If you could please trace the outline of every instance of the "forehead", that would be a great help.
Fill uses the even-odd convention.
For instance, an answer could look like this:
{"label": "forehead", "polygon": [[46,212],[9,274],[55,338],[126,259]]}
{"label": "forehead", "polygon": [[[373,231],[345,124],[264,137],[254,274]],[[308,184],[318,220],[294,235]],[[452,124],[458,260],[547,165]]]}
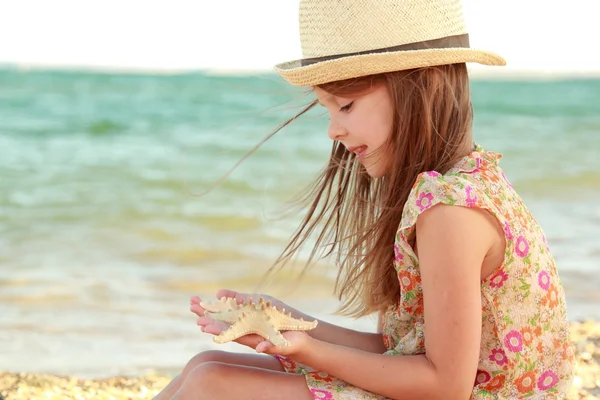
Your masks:
{"label": "forehead", "polygon": [[334,96],[330,93],[318,87],[314,87],[313,90],[320,104],[324,105],[336,101]]}
{"label": "forehead", "polygon": [[352,100],[360,98],[365,100],[367,99],[374,101],[381,101],[385,97],[389,100],[388,92],[385,85],[375,85],[365,90],[351,94],[335,95],[321,88],[316,86],[312,88],[313,91],[316,96],[319,103],[325,106],[330,104],[333,105],[338,105],[347,100]]}

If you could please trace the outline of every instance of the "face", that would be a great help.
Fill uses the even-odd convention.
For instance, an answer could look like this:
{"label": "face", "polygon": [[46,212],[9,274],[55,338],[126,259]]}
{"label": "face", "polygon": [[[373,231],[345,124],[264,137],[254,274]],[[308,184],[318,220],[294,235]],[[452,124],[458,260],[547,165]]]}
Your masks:
{"label": "face", "polygon": [[328,135],[332,140],[340,141],[350,152],[356,153],[356,160],[364,165],[369,175],[373,177],[380,177],[384,175],[387,163],[383,156],[382,147],[391,135],[393,112],[392,102],[386,87],[382,85],[365,95],[344,97],[335,96],[315,86],[314,91],[320,104],[327,109],[330,119]]}

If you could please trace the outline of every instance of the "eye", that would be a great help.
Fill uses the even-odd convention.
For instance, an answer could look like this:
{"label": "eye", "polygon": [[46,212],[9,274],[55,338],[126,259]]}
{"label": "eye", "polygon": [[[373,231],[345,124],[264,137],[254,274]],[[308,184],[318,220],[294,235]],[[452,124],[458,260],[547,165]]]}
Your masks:
{"label": "eye", "polygon": [[352,102],[347,105],[340,108],[340,111],[344,112],[348,112],[353,104],[353,102]]}

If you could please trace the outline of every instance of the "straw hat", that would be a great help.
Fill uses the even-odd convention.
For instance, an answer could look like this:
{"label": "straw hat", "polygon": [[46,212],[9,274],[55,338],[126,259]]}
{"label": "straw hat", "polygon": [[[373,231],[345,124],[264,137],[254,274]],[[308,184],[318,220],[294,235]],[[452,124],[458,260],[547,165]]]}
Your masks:
{"label": "straw hat", "polygon": [[303,58],[275,65],[275,71],[291,84],[297,86],[311,86],[329,82],[379,73],[445,64],[472,62],[488,65],[506,65],[505,60],[492,52],[470,48],[468,34],[463,17],[461,0],[300,0],[299,19],[300,36]]}

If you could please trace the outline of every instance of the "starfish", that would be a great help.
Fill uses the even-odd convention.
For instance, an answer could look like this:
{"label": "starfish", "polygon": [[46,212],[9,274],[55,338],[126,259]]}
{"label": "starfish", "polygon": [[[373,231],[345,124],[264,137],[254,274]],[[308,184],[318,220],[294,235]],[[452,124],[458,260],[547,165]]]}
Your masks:
{"label": "starfish", "polygon": [[256,304],[251,298],[240,304],[233,298],[222,298],[219,302],[209,303],[200,302],[200,306],[206,310],[205,316],[217,320],[232,324],[228,329],[213,337],[213,341],[217,343],[225,343],[251,333],[257,334],[279,347],[285,347],[291,345],[279,331],[286,330],[311,330],[317,326],[318,320],[308,321],[292,317],[291,312],[285,314],[285,307],[280,311],[268,301],[261,297]]}

